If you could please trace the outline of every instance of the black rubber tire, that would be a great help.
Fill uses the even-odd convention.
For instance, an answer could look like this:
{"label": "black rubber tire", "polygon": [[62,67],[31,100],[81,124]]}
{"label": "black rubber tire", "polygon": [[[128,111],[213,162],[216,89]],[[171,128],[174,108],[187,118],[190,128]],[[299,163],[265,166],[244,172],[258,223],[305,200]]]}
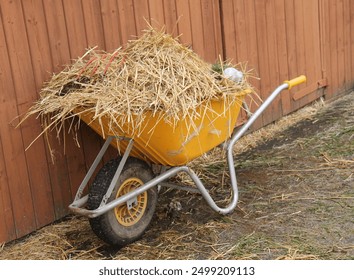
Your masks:
{"label": "black rubber tire", "polygon": [[[141,238],[153,218],[157,202],[157,187],[152,187],[147,192],[147,204],[141,218],[134,225],[128,226],[121,224],[116,217],[113,209],[98,217],[89,219],[90,224],[93,231],[100,239],[109,244],[115,246],[124,246],[133,242]],[[87,205],[88,209],[92,210],[97,208],[100,204],[109,186],[121,159],[121,157],[110,161],[105,164],[98,173],[90,187]],[[113,200],[116,196],[119,188],[125,180],[134,177],[139,179],[144,183],[145,183],[153,178],[153,174],[149,166],[144,161],[131,157],[127,161],[121,173],[117,183],[108,202]]]}

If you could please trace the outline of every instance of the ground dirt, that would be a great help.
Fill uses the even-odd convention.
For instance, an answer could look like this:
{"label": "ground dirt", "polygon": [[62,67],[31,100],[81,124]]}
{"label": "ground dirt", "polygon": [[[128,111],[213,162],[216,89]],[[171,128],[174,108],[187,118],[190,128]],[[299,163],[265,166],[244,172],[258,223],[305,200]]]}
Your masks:
{"label": "ground dirt", "polygon": [[[0,259],[354,259],[354,93],[350,93],[339,99],[323,106],[316,106],[308,111],[301,111],[289,119],[290,125],[277,123],[244,137],[239,144],[244,146],[235,150],[236,169],[240,191],[238,208],[231,214],[223,216],[213,212],[199,195],[173,190],[165,190],[161,191],[155,216],[150,227],[141,240],[123,248],[113,248],[105,244],[96,237],[91,230],[88,221],[84,218],[71,215],[28,236],[0,247]],[[211,195],[222,205],[226,203],[229,192],[229,178],[225,161],[219,149],[191,164],[198,174],[210,188]],[[175,180],[188,185],[188,179],[181,176]]]}

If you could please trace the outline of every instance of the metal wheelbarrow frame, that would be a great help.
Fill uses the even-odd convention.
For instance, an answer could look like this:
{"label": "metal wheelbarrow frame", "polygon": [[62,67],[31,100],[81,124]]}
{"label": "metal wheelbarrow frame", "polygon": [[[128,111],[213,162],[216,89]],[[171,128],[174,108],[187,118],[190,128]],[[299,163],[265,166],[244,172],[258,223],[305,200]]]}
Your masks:
{"label": "metal wheelbarrow frame", "polygon": [[[221,214],[228,214],[232,212],[237,205],[238,199],[238,188],[235,167],[234,168],[233,148],[235,144],[246,132],[255,121],[284,89],[290,89],[294,86],[302,83],[306,81],[306,77],[303,75],[289,81],[286,81],[275,89],[272,93],[238,131],[232,136],[230,140],[225,140],[224,145],[227,152],[227,159],[231,181],[232,196],[231,201],[226,207],[219,207],[210,195],[203,183],[192,169],[185,165],[168,168],[164,167],[159,175],[138,187],[132,191],[125,194],[108,202],[108,198],[112,195],[112,191],[116,185],[119,178],[134,145],[134,140],[129,138],[118,136],[108,136],[105,142],[88,171],[77,191],[74,201],[69,205],[69,209],[74,213],[85,216],[89,218],[95,218],[100,216],[120,205],[125,204],[128,210],[132,209],[137,202],[137,197],[152,188],[156,186],[177,188],[191,192],[196,192],[201,194],[209,206],[215,211]],[[84,190],[110,144],[115,137],[128,142],[127,146],[123,155],[106,192],[98,208],[90,210],[85,207],[88,199],[88,194],[83,196]],[[166,182],[170,178],[182,172],[186,173],[192,180],[197,188],[193,187],[180,186]],[[125,244],[124,241],[119,244]]]}

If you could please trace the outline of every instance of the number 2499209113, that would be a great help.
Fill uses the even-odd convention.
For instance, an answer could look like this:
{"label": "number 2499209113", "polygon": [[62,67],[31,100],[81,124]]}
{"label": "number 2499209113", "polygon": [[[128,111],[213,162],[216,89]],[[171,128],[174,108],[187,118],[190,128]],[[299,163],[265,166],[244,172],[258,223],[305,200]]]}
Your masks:
{"label": "number 2499209113", "polygon": [[238,276],[244,275],[244,276],[248,275],[252,276],[255,275],[255,268],[253,267],[225,267],[219,266],[221,267],[192,267],[192,274],[190,275],[240,275]]}

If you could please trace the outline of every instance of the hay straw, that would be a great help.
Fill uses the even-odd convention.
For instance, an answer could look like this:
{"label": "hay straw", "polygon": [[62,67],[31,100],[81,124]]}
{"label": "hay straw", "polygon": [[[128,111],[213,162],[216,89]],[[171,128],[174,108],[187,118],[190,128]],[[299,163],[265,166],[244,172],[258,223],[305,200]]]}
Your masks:
{"label": "hay straw", "polygon": [[204,61],[190,49],[178,42],[178,38],[174,38],[162,30],[156,30],[151,27],[146,30],[140,38],[128,42],[126,46],[109,53],[92,48],[58,74],[54,74],[41,90],[39,99],[30,109],[24,119],[34,115],[41,119],[43,127],[43,133],[55,129],[58,135],[63,132],[65,120],[71,121],[69,131],[77,129],[73,116],[77,115],[77,110],[94,113],[93,119],[101,122],[103,118],[107,118],[112,132],[117,133],[126,123],[130,123],[133,131],[128,132],[134,135],[139,135],[144,128],[145,112],[149,111],[173,126],[182,120],[190,123],[190,127],[194,128],[194,120],[201,117],[195,109],[201,107],[211,111],[209,105],[211,100],[221,98],[230,102],[236,102],[239,96],[244,94],[243,90],[251,88],[247,80],[249,73],[245,72],[245,79],[238,83],[230,81],[217,72],[213,71],[211,65]]}

